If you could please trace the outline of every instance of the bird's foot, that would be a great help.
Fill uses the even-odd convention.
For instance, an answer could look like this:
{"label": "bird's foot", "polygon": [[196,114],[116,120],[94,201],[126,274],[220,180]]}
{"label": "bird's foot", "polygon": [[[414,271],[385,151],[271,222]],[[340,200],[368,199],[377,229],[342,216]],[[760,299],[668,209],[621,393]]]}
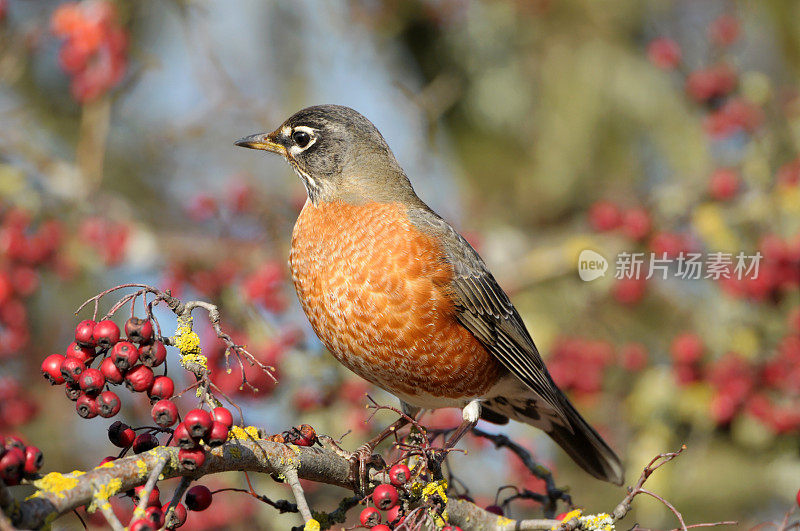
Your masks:
{"label": "bird's foot", "polygon": [[351,454],[349,458],[351,464],[350,479],[355,488],[356,493],[360,496],[366,496],[369,490],[369,469],[374,468],[378,470],[383,470],[386,466],[384,459],[378,454],[373,453],[374,447],[369,444],[364,444]]}

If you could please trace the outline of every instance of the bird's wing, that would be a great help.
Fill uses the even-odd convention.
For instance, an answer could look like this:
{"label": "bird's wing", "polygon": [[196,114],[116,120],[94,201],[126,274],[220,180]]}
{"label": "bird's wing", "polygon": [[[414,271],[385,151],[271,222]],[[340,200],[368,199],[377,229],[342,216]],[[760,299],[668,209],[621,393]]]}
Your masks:
{"label": "bird's wing", "polygon": [[556,413],[570,426],[564,411],[564,397],[552,380],[538,351],[519,314],[475,250],[452,226],[430,210],[420,210],[412,213],[411,218],[419,228],[435,237],[443,246],[444,258],[453,268],[453,279],[447,287],[456,306],[458,320],[465,327],[512,373],[553,408]]}

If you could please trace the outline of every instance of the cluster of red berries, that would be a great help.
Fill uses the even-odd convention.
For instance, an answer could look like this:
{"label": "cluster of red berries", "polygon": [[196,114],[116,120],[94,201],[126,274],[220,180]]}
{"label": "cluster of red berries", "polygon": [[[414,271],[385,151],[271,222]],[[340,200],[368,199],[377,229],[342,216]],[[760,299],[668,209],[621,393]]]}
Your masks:
{"label": "cluster of red berries", "polygon": [[165,363],[167,353],[166,348],[161,341],[156,340],[152,322],[147,319],[132,317],[125,323],[126,340],[121,338],[120,329],[113,321],[106,319],[99,322],[85,320],[79,323],[75,330],[75,341],[68,346],[65,354],[51,354],[43,361],[41,368],[43,376],[54,385],[64,384],[67,398],[76,402],[76,410],[81,417],[88,418],[99,416],[107,418],[115,416],[120,411],[121,403],[119,395],[107,387],[124,384],[133,392],[147,393],[153,403],[170,399],[174,391],[174,382],[167,376],[155,376],[152,369]]}
{"label": "cluster of red berries", "polygon": [[39,407],[37,402],[23,387],[13,376],[4,376],[0,378],[0,432],[16,428],[31,420],[38,411]]}
{"label": "cluster of red berries", "polygon": [[[233,425],[233,419],[229,409],[222,407],[218,407],[210,412],[200,409],[194,409],[188,412],[181,423],[176,426],[173,433],[173,441],[180,449],[178,457],[182,467],[188,470],[195,470],[204,464],[206,457],[203,444],[213,448],[223,445],[227,440],[229,431]],[[153,407],[153,417],[156,422],[163,426],[173,425],[176,420],[177,412],[173,402],[162,400]],[[163,402],[163,408],[157,410],[157,406]]]}
{"label": "cluster of red berries", "polygon": [[793,238],[782,238],[774,234],[768,234],[761,239],[758,249],[764,258],[760,264],[757,276],[751,275],[740,279],[734,275],[729,278],[720,278],[720,285],[727,293],[736,297],[743,297],[756,301],[777,304],[790,294],[795,294],[800,286],[800,233]]}
{"label": "cluster of red berries", "polygon": [[23,440],[15,436],[0,436],[0,478],[6,485],[11,486],[18,485],[24,476],[36,474],[40,469],[43,463],[43,454],[37,447],[25,444]]}
{"label": "cluster of red berries", "polygon": [[94,100],[119,84],[123,78],[127,68],[127,36],[118,21],[116,10],[113,3],[107,0],[86,0],[81,2],[68,2],[60,5],[52,14],[51,27],[52,33],[63,40],[59,53],[59,65],[71,78],[71,93],[78,102]]}
{"label": "cluster of red berries", "polygon": [[79,230],[80,241],[93,249],[108,267],[117,266],[123,261],[130,236],[130,227],[122,223],[99,217],[91,217],[84,220],[81,224]]}
{"label": "cluster of red berries", "polygon": [[226,211],[233,215],[246,213],[251,210],[254,204],[253,197],[254,191],[251,185],[236,175],[225,185],[225,197],[220,199],[217,195],[206,192],[201,192],[192,197],[185,207],[186,214],[195,222],[204,222],[215,218]]}
{"label": "cluster of red berries", "polygon": [[405,510],[402,497],[407,495],[406,487],[412,479],[411,471],[407,465],[400,463],[392,466],[389,470],[389,477],[390,483],[378,485],[374,490],[370,498],[375,507],[367,507],[362,510],[359,517],[361,525],[372,531],[389,531],[402,523],[405,518]]}

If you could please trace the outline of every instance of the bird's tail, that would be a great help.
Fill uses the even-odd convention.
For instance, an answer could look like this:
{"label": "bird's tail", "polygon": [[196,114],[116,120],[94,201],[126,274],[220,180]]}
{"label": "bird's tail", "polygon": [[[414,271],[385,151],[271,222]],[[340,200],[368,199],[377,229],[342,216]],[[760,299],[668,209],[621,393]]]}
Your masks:
{"label": "bird's tail", "polygon": [[495,398],[483,403],[482,407],[497,416],[510,418],[542,429],[583,469],[596,478],[619,485],[624,483],[624,469],[618,457],[599,435],[583,418],[565,396],[561,396],[562,407],[560,412],[554,411],[550,405],[533,393],[531,397]]}

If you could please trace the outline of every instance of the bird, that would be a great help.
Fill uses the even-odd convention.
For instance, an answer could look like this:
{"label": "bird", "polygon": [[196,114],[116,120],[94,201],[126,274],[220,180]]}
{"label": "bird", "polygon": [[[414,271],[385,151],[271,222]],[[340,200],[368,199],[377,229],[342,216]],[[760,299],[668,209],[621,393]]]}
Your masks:
{"label": "bird", "polygon": [[[356,110],[341,105],[316,105],[297,111],[272,132],[249,135],[235,142],[237,146],[277,153],[286,159],[305,187],[308,196],[293,229],[289,257],[292,280],[301,305],[316,334],[330,353],[342,364],[362,378],[398,397],[404,413],[412,418],[422,410],[453,407],[462,409],[462,423],[446,443],[450,448],[481,419],[500,424],[515,420],[543,430],[584,470],[594,477],[621,486],[625,472],[618,456],[581,415],[554,382],[521,317],[480,256],[462,235],[418,197],[409,179],[376,126]],[[368,445],[369,449],[408,420],[401,419]]]}

